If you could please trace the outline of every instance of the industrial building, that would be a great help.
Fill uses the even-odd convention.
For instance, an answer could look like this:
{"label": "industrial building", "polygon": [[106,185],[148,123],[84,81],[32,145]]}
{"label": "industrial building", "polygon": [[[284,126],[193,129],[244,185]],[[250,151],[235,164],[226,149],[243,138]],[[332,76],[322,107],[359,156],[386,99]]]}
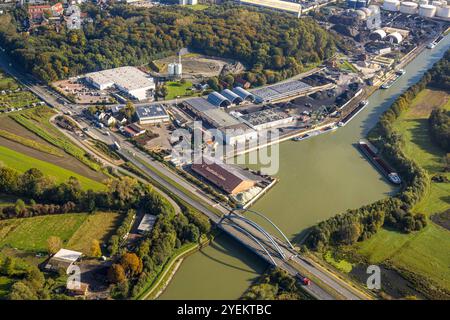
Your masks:
{"label": "industrial building", "polygon": [[297,80],[293,80],[280,83],[274,85],[252,90],[252,94],[256,97],[256,102],[261,103],[266,103],[280,100],[285,99],[291,97],[297,96],[309,90],[311,86],[301,81]]}
{"label": "industrial building", "polygon": [[241,87],[235,87],[232,91],[243,99],[243,101],[254,102],[255,100],[255,96],[251,93],[245,89]]}
{"label": "industrial building", "polygon": [[239,116],[244,122],[256,130],[262,130],[282,126],[287,125],[295,121],[294,117],[284,112],[278,111],[271,109],[262,110]]}
{"label": "industrial building", "polygon": [[224,142],[230,145],[234,145],[238,143],[243,143],[246,141],[252,140],[257,138],[257,132],[244,123],[233,117],[219,107],[202,98],[193,98],[183,101],[183,105],[192,113],[204,121],[204,125],[217,129],[222,133]]}
{"label": "industrial building", "polygon": [[149,214],[145,214],[142,219],[138,227],[137,226],[137,231],[139,234],[143,234],[151,232],[157,219],[157,216]]}
{"label": "industrial building", "polygon": [[228,99],[232,104],[237,105],[243,102],[243,101],[242,97],[241,97],[234,92],[228,89],[224,89],[221,93],[221,95]]}
{"label": "industrial building", "polygon": [[196,163],[192,164],[191,169],[196,173],[222,190],[229,194],[234,195],[248,190],[256,185],[261,179],[261,178],[252,173],[241,168],[240,167],[227,164],[218,161],[217,159],[203,158],[200,163]]}
{"label": "industrial building", "polygon": [[226,108],[227,107],[231,105],[232,103],[228,98],[217,92],[213,92],[209,94],[207,100],[212,104],[218,107]]}
{"label": "industrial building", "polygon": [[122,92],[137,100],[144,100],[148,98],[149,91],[153,91],[155,88],[155,84],[152,78],[140,70],[134,67],[126,66],[127,67],[122,67],[89,73],[85,75],[85,80],[96,88],[102,90],[115,87]]}
{"label": "industrial building", "polygon": [[152,104],[145,106],[136,106],[136,116],[137,114],[139,124],[153,124],[165,122],[169,122],[170,118],[163,105],[159,104]]}
{"label": "industrial building", "polygon": [[79,260],[83,253],[75,251],[66,249],[61,249],[51,257],[48,261],[45,266],[45,269],[51,271],[57,271],[61,269],[65,271],[71,267],[75,262]]}

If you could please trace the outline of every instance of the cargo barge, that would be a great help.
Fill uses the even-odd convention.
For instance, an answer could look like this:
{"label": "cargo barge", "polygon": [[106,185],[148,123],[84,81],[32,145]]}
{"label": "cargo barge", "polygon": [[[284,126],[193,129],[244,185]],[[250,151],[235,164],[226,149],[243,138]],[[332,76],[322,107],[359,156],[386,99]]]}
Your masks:
{"label": "cargo barge", "polygon": [[394,184],[401,184],[401,180],[399,176],[383,159],[378,156],[378,152],[376,148],[367,141],[359,140],[358,146],[361,151],[375,166],[387,179],[390,182]]}
{"label": "cargo barge", "polygon": [[319,135],[321,132],[317,130],[302,135],[297,137],[292,138],[293,141],[301,141],[312,137],[315,136]]}
{"label": "cargo barge", "polygon": [[344,126],[350,121],[360,112],[367,106],[369,102],[366,100],[364,100],[360,102],[358,106],[342,119],[338,124],[339,127],[343,127]]}

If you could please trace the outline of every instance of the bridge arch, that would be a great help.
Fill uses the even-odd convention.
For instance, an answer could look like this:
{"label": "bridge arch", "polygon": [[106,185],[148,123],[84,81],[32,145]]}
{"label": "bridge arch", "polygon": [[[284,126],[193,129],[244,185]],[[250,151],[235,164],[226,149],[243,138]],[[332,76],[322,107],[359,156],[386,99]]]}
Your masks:
{"label": "bridge arch", "polygon": [[260,241],[249,232],[243,228],[235,224],[232,227],[237,229],[245,233],[246,234],[261,247],[268,256],[274,266],[277,266],[277,264],[270,253],[268,251]]}
{"label": "bridge arch", "polygon": [[254,210],[243,208],[238,208],[233,210],[234,211],[240,211],[253,213],[264,219],[268,222],[282,235],[283,239],[287,242],[291,249],[295,250],[294,246],[292,244],[287,237],[281,230],[279,227],[263,214]]}
{"label": "bridge arch", "polygon": [[232,212],[225,217],[231,220],[234,218],[241,220],[249,224],[255,228],[263,234],[272,244],[281,257],[282,259],[286,260],[286,257],[283,251],[279,246],[275,239],[263,228],[256,223],[249,219],[243,216],[233,212]]}

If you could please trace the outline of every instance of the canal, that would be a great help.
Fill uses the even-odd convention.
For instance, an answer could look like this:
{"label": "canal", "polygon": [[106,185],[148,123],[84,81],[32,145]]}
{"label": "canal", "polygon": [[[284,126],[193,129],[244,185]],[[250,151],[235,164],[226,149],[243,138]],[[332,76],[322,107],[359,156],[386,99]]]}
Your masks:
{"label": "canal", "polygon": [[[388,108],[399,94],[411,85],[419,80],[423,73],[439,60],[450,45],[450,36],[446,36],[433,50],[426,49],[405,68],[406,74],[402,77],[389,89],[376,91],[369,99],[369,105],[346,126],[337,130],[306,140],[297,142],[291,141],[279,144],[279,169],[276,175],[280,182],[255,204],[252,209],[262,212],[273,221],[292,239],[301,239],[305,230],[318,222],[351,208],[356,208],[387,196],[395,191],[361,154],[353,145],[373,127],[382,112]],[[238,299],[249,285],[266,267],[258,258],[225,235],[221,235],[211,245],[192,255],[185,260],[160,299]],[[262,225],[275,233],[267,224],[253,216],[249,216]]]}

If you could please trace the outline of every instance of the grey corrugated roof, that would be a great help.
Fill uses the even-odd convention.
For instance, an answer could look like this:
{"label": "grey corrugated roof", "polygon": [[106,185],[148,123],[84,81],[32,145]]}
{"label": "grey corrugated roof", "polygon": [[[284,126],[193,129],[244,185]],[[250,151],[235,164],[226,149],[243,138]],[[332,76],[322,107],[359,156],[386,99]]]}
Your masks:
{"label": "grey corrugated roof", "polygon": [[231,101],[221,94],[217,92],[213,92],[208,95],[208,101],[214,105],[218,106],[222,106],[222,104],[231,104]]}
{"label": "grey corrugated roof", "polygon": [[232,91],[228,89],[225,89],[220,93],[230,101],[235,104],[243,101],[243,98],[242,98],[238,95]]}

